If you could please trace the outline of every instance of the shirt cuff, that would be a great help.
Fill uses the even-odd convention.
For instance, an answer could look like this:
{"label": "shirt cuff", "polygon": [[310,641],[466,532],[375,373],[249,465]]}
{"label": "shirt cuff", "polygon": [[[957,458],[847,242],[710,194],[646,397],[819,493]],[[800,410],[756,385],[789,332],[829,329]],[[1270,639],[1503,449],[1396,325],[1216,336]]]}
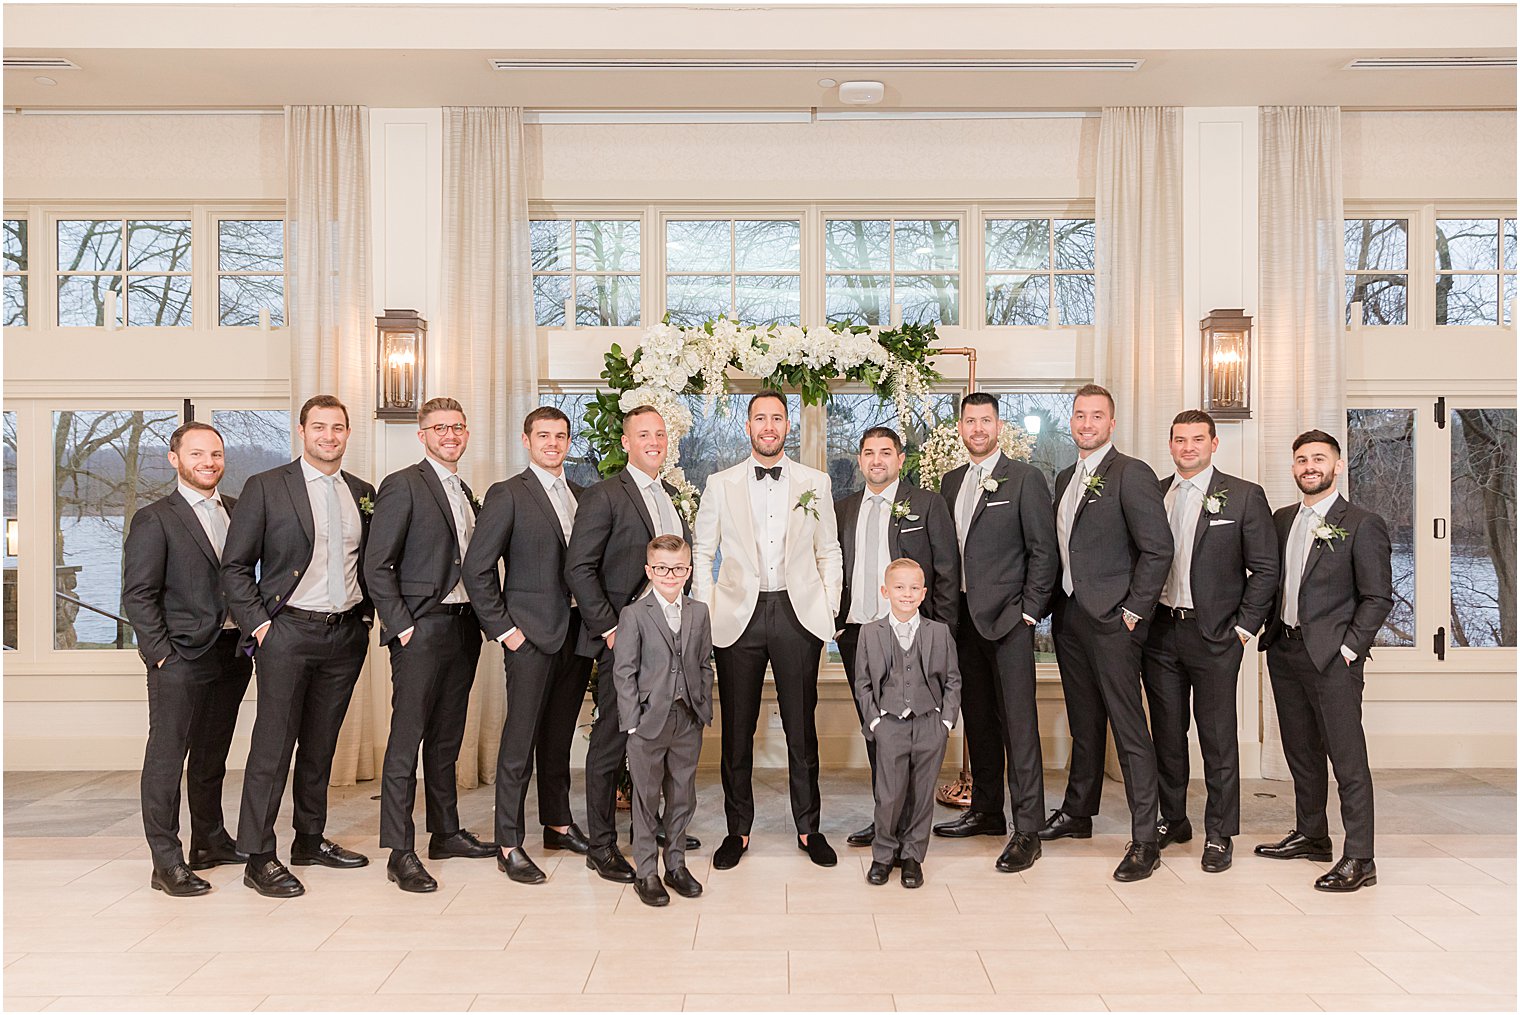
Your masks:
{"label": "shirt cuff", "polygon": [[1026,613],[1022,614],[1023,618],[1029,625],[1035,625],[1039,622],[1035,618]]}
{"label": "shirt cuff", "polygon": [[1137,614],[1127,609],[1122,609],[1123,617],[1130,618],[1137,624],[1143,619]]}
{"label": "shirt cuff", "polygon": [[256,640],[261,632],[266,631],[272,624],[272,620],[268,620],[254,629],[253,634]]}
{"label": "shirt cuff", "polygon": [[497,637],[497,641],[503,644],[510,638],[513,633],[517,632],[519,628],[514,626],[514,627],[505,632],[501,635]]}
{"label": "shirt cuff", "polygon": [[1254,637],[1253,633],[1237,625],[1235,629],[1243,639],[1249,640]]}
{"label": "shirt cuff", "polygon": [[398,634],[398,640],[406,638],[415,631],[415,625],[411,626]]}
{"label": "shirt cuff", "polygon": [[1341,656],[1349,663],[1354,663],[1357,657],[1355,652],[1345,645],[1343,644],[1340,648]]}
{"label": "shirt cuff", "polygon": [[[869,729],[874,730],[881,721],[881,717],[877,716],[869,725]],[[881,713],[884,715],[886,713]]]}
{"label": "shirt cuff", "polygon": [[637,727],[628,729],[624,732],[628,734],[632,734],[636,732]]}
{"label": "shirt cuff", "polygon": [[607,637],[607,636],[615,632],[617,628],[614,625],[614,627],[603,632],[600,636],[604,641]]}

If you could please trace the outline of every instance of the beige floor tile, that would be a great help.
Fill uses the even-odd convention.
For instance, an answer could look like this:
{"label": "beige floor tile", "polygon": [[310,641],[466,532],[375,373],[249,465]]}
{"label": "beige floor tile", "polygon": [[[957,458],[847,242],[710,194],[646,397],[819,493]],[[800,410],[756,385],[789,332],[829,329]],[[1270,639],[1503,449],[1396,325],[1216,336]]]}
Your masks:
{"label": "beige floor tile", "polygon": [[3,846],[5,861],[35,859],[40,860],[59,859],[98,860],[102,862],[122,857],[130,853],[140,855],[145,866],[150,863],[146,845],[140,837],[96,836],[64,837],[43,837],[16,836],[5,838]]}
{"label": "beige floor tile", "polygon": [[[617,906],[620,897],[627,886],[601,880],[562,883],[548,882],[538,885],[524,885],[511,882],[503,876],[493,881],[463,884],[444,910],[451,916],[485,914],[525,914],[535,912],[569,912],[610,914]],[[392,886],[392,892],[398,896],[402,894]]]}
{"label": "beige floor tile", "polygon": [[218,954],[178,987],[178,993],[313,993],[355,994],[376,991],[406,955],[400,951],[347,953],[338,961],[333,955],[313,952],[262,952],[255,953],[231,952]]}
{"label": "beige floor tile", "polygon": [[688,1011],[894,1011],[893,998],[886,994],[779,994],[767,995],[745,994],[688,994],[685,999],[684,1009]]}
{"label": "beige floor tile", "polygon": [[1516,993],[1516,957],[1514,953],[1440,953],[1368,950],[1361,953],[1364,958],[1378,968],[1405,990],[1413,994],[1493,994],[1512,995]]}
{"label": "beige floor tile", "polygon": [[1230,869],[1226,872],[1212,873],[1203,871],[1197,862],[1179,863],[1168,861],[1166,865],[1181,882],[1189,884],[1295,884],[1307,879],[1311,881],[1329,869],[1329,864],[1275,861],[1254,856],[1248,852],[1237,849]]}
{"label": "beige floor tile", "polygon": [[72,995],[150,995],[167,994],[211,959],[211,953],[162,955],[94,954],[84,962],[78,955],[66,953],[29,954],[5,969],[4,988],[7,996],[41,995],[60,996],[66,992]]}
{"label": "beige floor tile", "polygon": [[585,993],[727,993],[775,994],[788,992],[787,952],[780,950],[691,951],[671,953],[633,949],[600,951],[584,989]]}
{"label": "beige floor tile", "polygon": [[1398,917],[1400,920],[1447,951],[1470,952],[1496,951],[1514,953],[1517,947],[1516,920],[1511,916],[1426,916],[1411,915]]}
{"label": "beige floor tile", "polygon": [[1393,950],[1439,950],[1435,943],[1405,924],[1384,915],[1314,915],[1280,916],[1236,914],[1223,918],[1258,951],[1342,951],[1351,946],[1359,950],[1370,948]]}
{"label": "beige floor tile", "polygon": [[1517,911],[1517,902],[1516,893],[1511,890],[1494,890],[1478,886],[1459,886],[1437,885],[1432,888],[1440,894],[1460,904],[1465,911],[1485,915],[1515,915]]}
{"label": "beige floor tile", "polygon": [[[28,952],[123,952],[173,921],[170,915],[131,917],[88,916],[80,914],[60,914],[50,919],[16,918],[7,913],[6,938],[19,945],[23,944]],[[205,944],[203,940],[192,947],[177,949],[183,952],[194,952]]]}
{"label": "beige floor tile", "polygon": [[[1454,833],[1438,835],[1426,835],[1425,839],[1445,853],[1460,858],[1516,858],[1520,838],[1513,834],[1476,834]],[[1384,837],[1380,835],[1378,839],[1379,851]]]}
{"label": "beige floor tile", "polygon": [[[305,895],[280,902],[281,912],[296,911],[311,914],[319,913],[344,917],[369,914],[402,917],[441,914],[466,886],[441,886],[437,892],[423,894],[403,892],[386,880],[383,870],[341,871],[315,867],[293,869],[293,873],[306,887]],[[256,895],[239,882],[235,890]]]}
{"label": "beige floor tile", "polygon": [[702,916],[697,926],[694,947],[700,950],[738,950],[753,949],[806,950],[818,948],[841,950],[879,950],[881,946],[872,916],[868,914],[744,914],[710,913]]}
{"label": "beige floor tile", "polygon": [[530,913],[523,917],[508,946],[509,950],[569,948],[599,949],[627,947],[631,943],[644,950],[691,950],[697,933],[698,915],[683,904],[686,900],[672,893],[672,901],[668,907],[658,910],[641,905],[640,910],[608,914],[590,921],[568,920],[559,915],[547,913]]}
{"label": "beige floor tile", "polygon": [[366,994],[290,994],[272,995],[264,999],[256,1010],[263,1011],[319,1012],[336,1011],[466,1011],[475,1000],[475,996],[470,994],[437,994],[433,993],[406,995]]}
{"label": "beige floor tile", "polygon": [[[4,1011],[26,1012],[47,1010],[48,1006],[60,999],[50,996],[16,996],[6,993],[3,1002]],[[80,1010],[73,1004],[64,1006],[57,1010],[71,1011]],[[143,1009],[147,1008],[148,1004],[142,1004]]]}
{"label": "beige floor tile", "polygon": [[1222,917],[1202,914],[1178,916],[1159,913],[1140,916],[1126,913],[1122,915],[1050,914],[1049,918],[1065,948],[1074,951],[1113,950],[1116,945],[1125,943],[1170,949],[1215,948],[1222,949],[1252,948]]}
{"label": "beige floor tile", "polygon": [[[1459,915],[1469,912],[1448,895],[1430,886],[1418,885],[1384,884],[1380,878],[1378,885],[1351,893],[1330,893],[1317,891],[1308,883],[1295,886],[1274,885],[1273,889],[1300,911],[1312,915],[1343,915],[1370,914],[1399,915],[1432,914]],[[1468,885],[1453,886],[1453,890],[1469,890],[1480,895],[1493,893],[1493,889],[1503,887],[1495,885],[1488,888]]]}
{"label": "beige floor tile", "polygon": [[[440,860],[429,859],[424,850],[418,853],[426,869],[442,886],[484,883],[500,881],[510,883],[509,879],[497,867],[492,858],[451,858]],[[577,856],[567,858],[552,854],[546,857],[540,853],[533,853],[532,858],[552,883],[557,882],[563,877],[575,878],[583,867],[583,859]]]}
{"label": "beige floor tile", "polygon": [[7,967],[27,954],[23,952],[5,952],[0,960],[0,966]]}
{"label": "beige floor tile", "polygon": [[1103,1000],[1112,1011],[1313,1011],[1316,1007],[1306,994],[1192,994],[1103,994]]}
{"label": "beige floor tile", "polygon": [[1448,1012],[1471,1012],[1486,1011],[1513,1012],[1517,1009],[1515,996],[1483,995],[1411,995],[1407,994],[1367,995],[1348,994],[1344,995],[1310,994],[1311,999],[1325,1011],[1365,1012],[1370,1011],[1410,1012],[1417,1011]]}
{"label": "beige floor tile", "polygon": [[[1165,952],[1161,950],[1044,952],[996,951],[983,949],[979,953],[984,966],[999,994],[1056,993],[1076,987],[1084,992],[1109,993],[1186,993],[1196,988]],[[1222,954],[1239,955],[1240,950]]]}
{"label": "beige floor tile", "polygon": [[895,878],[882,886],[871,886],[862,878],[855,883],[823,886],[790,882],[787,886],[787,913],[803,914],[916,913],[932,914],[937,913],[948,914],[956,912],[955,904],[945,884],[927,880],[921,888],[910,890],[903,888]]}
{"label": "beige floor tile", "polygon": [[1031,1012],[1054,1011],[1108,1011],[1101,997],[1096,994],[1026,994],[971,995],[919,994],[894,994],[894,1003],[898,1011],[966,1012],[971,1011],[1027,1011]]}
{"label": "beige floor tile", "polygon": [[[1412,834],[1388,834],[1380,832],[1376,838],[1376,851],[1379,863],[1386,857],[1439,857],[1456,855],[1428,837]],[[1486,836],[1482,838],[1493,838]]]}
{"label": "beige floor tile", "polygon": [[881,948],[890,951],[908,951],[926,941],[935,942],[976,941],[980,942],[1017,941],[1018,947],[1029,950],[1063,950],[1067,947],[1044,913],[1024,913],[1007,916],[988,914],[875,914],[875,922]]}
{"label": "beige floor tile", "polygon": [[[143,885],[97,911],[101,918],[133,918],[163,916],[174,918],[189,914],[204,918],[222,918],[233,920],[268,914],[285,904],[280,900],[266,898],[239,884],[234,887],[218,887],[207,895],[193,898],[173,898]],[[113,895],[118,890],[83,889],[98,894]],[[6,907],[9,916],[11,901],[7,896]],[[71,885],[59,891],[71,891]]]}
{"label": "beige floor tile", "polygon": [[555,949],[490,952],[442,950],[411,951],[385,982],[381,993],[425,994],[443,985],[451,992],[512,994],[531,982],[536,989],[556,993],[578,993],[582,991],[597,955],[595,949]]}
{"label": "beige floor tile", "polygon": [[1122,914],[1128,911],[1117,895],[1105,885],[1044,886],[1007,882],[1000,882],[990,885],[973,882],[956,882],[948,886],[958,911],[963,914],[985,914],[1006,915],[1072,912]]}
{"label": "beige floor tile", "polygon": [[1236,883],[1217,879],[1209,882],[1171,885],[1142,883],[1124,886],[1115,892],[1130,912],[1144,916],[1161,914],[1218,915],[1243,914],[1293,914],[1300,911],[1271,885]]}
{"label": "beige floor tile", "polygon": [[[1053,856],[1049,850],[1029,869],[1019,874],[1024,882],[1035,887],[1079,885],[1107,885],[1112,879],[1112,873],[1123,856],[1123,850],[1112,856]],[[1155,872],[1150,880],[1156,883],[1178,883],[1177,875],[1164,863]]]}
{"label": "beige floor tile", "polygon": [[[7,887],[4,893],[5,914],[7,919],[18,918],[30,920],[68,914],[87,915],[104,912],[113,905],[134,895],[140,890],[148,892],[146,871],[138,886],[120,886],[109,889],[76,885]],[[172,900],[181,903],[193,900]],[[161,898],[163,893],[154,892]]]}
{"label": "beige floor tile", "polygon": [[636,1011],[680,1011],[684,999],[682,994],[616,994],[594,995],[573,993],[569,994],[479,994],[474,1001],[470,1010],[483,1011],[605,1011],[613,1012]]}
{"label": "beige floor tile", "polygon": [[522,919],[519,915],[500,915],[478,914],[467,917],[446,914],[412,916],[403,920],[381,915],[354,916],[346,920],[320,947],[319,951],[435,950],[498,951],[507,946]]}
{"label": "beige floor tile", "polygon": [[[13,859],[7,855],[4,866],[4,885],[7,891],[17,888],[42,888],[62,886],[79,879],[107,862],[99,859]],[[138,880],[131,887],[137,887],[146,876],[144,865],[139,863],[137,867]]]}
{"label": "beige floor tile", "polygon": [[[1463,861],[1505,884],[1514,886],[1517,882],[1517,865],[1515,857],[1466,857]],[[1450,882],[1442,881],[1443,885]]]}
{"label": "beige floor tile", "polygon": [[1456,858],[1429,858],[1379,857],[1376,862],[1379,886],[1411,884],[1426,885],[1495,885],[1502,882],[1475,865]]}
{"label": "beige floor tile", "polygon": [[[783,914],[787,912],[787,886],[784,882],[731,884],[722,876],[727,872],[718,873],[704,881],[704,894],[693,901],[674,897],[671,905],[689,909],[699,915],[705,912],[720,912],[726,914]],[[634,913],[647,913],[651,910],[641,902],[630,886],[618,900],[615,912],[619,915]]]}
{"label": "beige floor tile", "polygon": [[126,1012],[147,1010],[160,1011],[212,1012],[221,1011],[253,1011],[265,999],[263,994],[175,995],[163,996],[122,995],[110,996],[62,996],[55,1000],[47,1010],[66,1011],[115,1011]]}
{"label": "beige floor tile", "polygon": [[[1122,834],[1094,834],[1090,839],[1062,839],[1042,843],[1043,858],[1086,856],[1112,858],[1111,866],[1115,866],[1126,852],[1129,836]],[[1188,847],[1167,847],[1169,851]],[[998,842],[998,848],[994,853],[1001,849],[1003,843]],[[988,843],[998,841],[988,838]]]}
{"label": "beige floor tile", "polygon": [[346,919],[340,915],[304,912],[294,908],[281,908],[268,915],[247,917],[234,921],[193,916],[180,917],[141,940],[131,949],[135,952],[188,952],[211,943],[222,952],[265,952],[314,951],[336,932]]}
{"label": "beige floor tile", "polygon": [[1229,953],[1194,950],[1169,952],[1172,958],[1187,974],[1198,991],[1206,994],[1294,992],[1400,993],[1401,988],[1362,957],[1351,951],[1319,951],[1312,962],[1305,961],[1305,953],[1294,951],[1238,951]]}
{"label": "beige floor tile", "polygon": [[[988,994],[993,992],[992,983],[968,950],[949,950],[954,942],[934,942],[941,950],[929,950],[921,946],[910,950],[859,952],[832,950],[794,951],[790,953],[790,992],[795,994],[880,993],[906,992],[932,985],[940,993]],[[935,970],[956,970],[953,976],[938,975]],[[1042,956],[1055,953],[1041,952]]]}
{"label": "beige floor tile", "polygon": [[[94,861],[76,861],[90,865],[88,870],[83,870],[68,883],[78,886],[124,887],[130,889],[136,889],[149,883],[152,867],[147,858],[127,857],[102,862]],[[218,873],[241,873],[241,868],[230,867]],[[197,872],[198,876],[211,880],[208,876],[209,872]],[[7,863],[7,878],[12,865]],[[40,861],[25,861],[32,864]]]}

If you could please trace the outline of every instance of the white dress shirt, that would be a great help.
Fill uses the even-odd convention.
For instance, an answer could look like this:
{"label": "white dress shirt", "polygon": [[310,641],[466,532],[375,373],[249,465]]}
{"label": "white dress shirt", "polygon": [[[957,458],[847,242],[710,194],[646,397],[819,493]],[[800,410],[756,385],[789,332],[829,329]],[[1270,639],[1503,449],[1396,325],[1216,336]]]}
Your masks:
{"label": "white dress shirt", "polygon": [[668,493],[659,479],[634,466],[630,466],[628,470],[644,499],[654,530],[654,535],[682,535],[679,516]]}
{"label": "white dress shirt", "polygon": [[[438,476],[450,504],[458,540],[459,560],[463,560],[473,533],[473,511],[466,498],[460,478],[446,466],[427,455],[426,460]],[[468,597],[462,579],[441,602],[448,604],[467,603]]]}
{"label": "white dress shirt", "polygon": [[[300,463],[313,516],[313,548],[311,560],[287,602],[288,606],[311,611],[333,613],[345,611],[357,605],[363,598],[359,580],[359,549],[362,530],[362,521],[356,501],[340,471],[328,477],[302,458]],[[340,512],[341,532],[337,534],[343,555],[344,597],[341,602],[332,602],[327,586],[327,566],[329,543],[333,536],[328,530],[328,483],[335,483]]]}
{"label": "white dress shirt", "polygon": [[1215,472],[1212,464],[1190,480],[1176,474],[1164,498],[1174,542],[1174,552],[1171,567],[1160,597],[1160,603],[1171,607],[1191,609],[1194,605],[1190,581],[1193,546],[1204,497]]}
{"label": "white dress shirt", "polygon": [[[216,489],[208,495],[204,495],[180,482],[178,486],[178,492],[192,508],[216,554],[218,561],[222,556],[226,536],[230,522],[230,516]],[[237,624],[231,619],[230,610],[223,622],[223,630],[235,629]],[[214,524],[209,513],[215,513],[220,522]],[[212,506],[209,509],[203,505],[208,503]]]}
{"label": "white dress shirt", "polygon": [[[886,566],[891,561],[888,533],[892,517],[892,509],[899,486],[899,480],[894,480],[879,494],[872,494],[869,488],[865,489],[858,515],[855,534],[855,557],[851,578],[852,595],[848,623],[861,624],[870,622],[886,614],[888,607],[880,592]],[[873,497],[883,498],[874,532],[869,529]],[[867,547],[875,545],[876,574],[866,574]]]}
{"label": "white dress shirt", "polygon": [[785,539],[791,506],[788,502],[789,484],[789,460],[784,456],[776,463],[782,470],[778,481],[766,476],[757,479],[753,468],[768,468],[752,456],[746,463],[750,504],[757,542],[757,555],[760,562],[760,592],[785,591]]}
{"label": "white dress shirt", "polygon": [[[1283,623],[1289,626],[1299,626],[1300,619],[1297,615],[1297,595],[1301,590],[1301,580],[1315,541],[1311,530],[1324,522],[1329,512],[1339,497],[1338,491],[1332,490],[1328,496],[1314,504],[1301,503],[1299,511],[1290,530],[1284,561],[1284,594],[1281,616]],[[1340,649],[1341,654],[1348,663],[1356,661],[1356,653],[1343,643]],[[1293,581],[1291,603],[1288,594],[1288,570],[1296,567],[1297,580]],[[1296,548],[1298,552],[1296,560],[1289,557]]]}

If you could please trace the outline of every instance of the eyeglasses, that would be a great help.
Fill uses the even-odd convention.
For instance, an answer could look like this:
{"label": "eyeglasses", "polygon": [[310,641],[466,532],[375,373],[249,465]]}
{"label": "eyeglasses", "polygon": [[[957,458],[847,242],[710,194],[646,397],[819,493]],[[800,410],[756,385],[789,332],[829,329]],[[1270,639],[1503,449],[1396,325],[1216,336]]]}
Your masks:
{"label": "eyeglasses", "polygon": [[438,424],[423,428],[431,430],[435,434],[440,437],[444,436],[451,433],[457,436],[461,436],[467,432],[467,424],[463,423],[457,423],[455,424]]}
{"label": "eyeglasses", "polygon": [[685,577],[691,573],[692,569],[691,565],[675,565],[656,564],[648,566],[652,575],[659,577],[673,576],[678,577]]}

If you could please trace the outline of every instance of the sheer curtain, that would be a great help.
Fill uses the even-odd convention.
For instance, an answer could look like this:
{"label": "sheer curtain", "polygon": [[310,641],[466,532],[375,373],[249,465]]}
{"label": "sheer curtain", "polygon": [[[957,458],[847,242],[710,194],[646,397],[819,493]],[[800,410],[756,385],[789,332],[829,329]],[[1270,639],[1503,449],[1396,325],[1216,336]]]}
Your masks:
{"label": "sheer curtain", "polygon": [[[287,205],[292,404],[293,416],[306,399],[317,393],[334,393],[347,406],[352,424],[345,460],[354,471],[373,482],[380,478],[367,474],[372,455],[374,399],[372,352],[373,325],[370,298],[370,214],[368,109],[358,106],[290,106],[286,108]],[[331,776],[333,786],[376,778],[384,745],[376,712],[377,695],[372,668],[367,660],[360,677],[338,743]]]}
{"label": "sheer curtain", "polygon": [[[1259,370],[1260,476],[1270,502],[1280,507],[1298,497],[1290,472],[1290,444],[1298,432],[1320,427],[1343,441],[1346,429],[1343,260],[1343,204],[1339,106],[1265,106],[1260,110],[1260,293],[1256,328]],[[1288,778],[1269,682],[1263,681],[1264,746],[1262,764],[1264,777]]]}
{"label": "sheer curtain", "polygon": [[[525,148],[519,107],[446,107],[444,111],[444,289],[441,325],[439,389],[461,400],[471,422],[470,446],[460,468],[476,495],[483,498],[488,485],[526,468],[527,461],[519,437],[522,420],[538,401],[537,349],[530,254]],[[493,781],[505,706],[501,648],[488,644],[482,652],[458,765],[458,782],[463,788]]]}

